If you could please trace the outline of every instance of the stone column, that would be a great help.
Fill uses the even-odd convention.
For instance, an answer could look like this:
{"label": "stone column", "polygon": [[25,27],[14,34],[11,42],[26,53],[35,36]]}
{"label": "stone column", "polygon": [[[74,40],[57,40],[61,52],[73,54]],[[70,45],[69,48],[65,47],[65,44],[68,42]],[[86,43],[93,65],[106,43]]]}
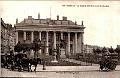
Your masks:
{"label": "stone column", "polygon": [[70,55],[70,32],[68,32],[68,55]]}
{"label": "stone column", "polygon": [[34,39],[34,35],[32,30],[31,32],[31,41],[32,43]]}
{"label": "stone column", "polygon": [[75,33],[75,55],[77,52],[77,33]]}
{"label": "stone column", "polygon": [[63,41],[63,32],[61,32],[61,38]]}
{"label": "stone column", "polygon": [[84,48],[84,42],[83,39],[84,41],[83,37],[84,39],[83,34],[85,33],[81,33],[81,52],[83,52]]}
{"label": "stone column", "polygon": [[25,41],[26,39],[26,31],[24,31],[24,37],[23,37]]}
{"label": "stone column", "polygon": [[56,49],[56,32],[54,32],[54,49]]}
{"label": "stone column", "polygon": [[39,38],[41,42],[41,31],[39,31]]}
{"label": "stone column", "polygon": [[18,42],[18,31],[16,31],[16,45]]}
{"label": "stone column", "polygon": [[49,47],[48,36],[48,30],[46,33],[46,55],[49,55]]}
{"label": "stone column", "polygon": [[[41,53],[41,48],[38,52],[38,57],[40,57]],[[41,42],[41,31],[39,31],[39,38]]]}

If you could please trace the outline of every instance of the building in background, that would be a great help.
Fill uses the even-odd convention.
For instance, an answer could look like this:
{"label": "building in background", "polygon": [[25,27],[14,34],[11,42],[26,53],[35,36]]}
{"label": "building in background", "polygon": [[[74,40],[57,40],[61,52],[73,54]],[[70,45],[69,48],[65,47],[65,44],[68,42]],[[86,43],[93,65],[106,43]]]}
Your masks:
{"label": "building in background", "polygon": [[1,53],[7,53],[11,51],[9,50],[14,50],[15,41],[14,43],[15,36],[14,38],[13,34],[14,36],[14,31],[13,33],[14,29],[11,24],[8,24],[4,23],[3,19],[1,17]]}
{"label": "building in background", "polygon": [[14,50],[15,42],[15,28],[11,26],[13,25],[11,25],[7,24],[8,35],[7,33],[8,37],[7,35],[8,39],[8,43],[9,42],[8,44],[9,46],[9,50]]}
{"label": "building in background", "polygon": [[7,48],[6,50],[7,46],[7,40],[8,42],[7,35],[7,27],[3,20],[2,19],[1,17],[1,53],[7,52]]}
{"label": "building in background", "polygon": [[[58,53],[61,55],[70,56],[74,55],[78,53],[81,53],[83,50],[83,42],[84,28],[85,28],[83,24],[83,20],[81,25],[78,25],[77,22],[73,22],[73,21],[67,19],[67,17],[63,17],[63,19],[59,19],[59,17],[58,15],[56,20],[52,20],[51,18],[42,19],[40,18],[40,14],[38,14],[38,18],[36,19],[32,18],[32,16],[28,16],[28,17],[29,18],[25,19],[19,23],[18,24],[18,19],[16,19],[16,25],[15,23],[16,33],[16,44],[17,44],[19,40],[22,44],[25,40],[26,43],[31,43],[34,41],[32,40],[39,39],[42,43],[45,39],[46,43],[45,43],[47,47],[45,49],[46,54],[50,55],[54,48],[55,49],[59,49],[60,52]],[[63,44],[61,46],[61,42],[62,40]]]}
{"label": "building in background", "polygon": [[85,54],[86,53],[93,53],[93,50],[94,46],[85,44],[84,47]]}

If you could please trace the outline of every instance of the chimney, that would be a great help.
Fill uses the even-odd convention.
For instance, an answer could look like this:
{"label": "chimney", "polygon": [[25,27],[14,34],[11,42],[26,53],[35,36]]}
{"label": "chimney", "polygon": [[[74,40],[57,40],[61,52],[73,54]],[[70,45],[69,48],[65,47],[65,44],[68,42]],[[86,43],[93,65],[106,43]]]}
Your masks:
{"label": "chimney", "polygon": [[38,19],[40,19],[40,13],[38,13]]}
{"label": "chimney", "polygon": [[82,26],[85,26],[83,24],[83,20],[82,22]]}
{"label": "chimney", "polygon": [[67,17],[63,16],[63,21],[67,21]]}
{"label": "chimney", "polygon": [[31,20],[32,18],[32,16],[28,16],[28,19]]}
{"label": "chimney", "polygon": [[16,24],[18,24],[18,17],[16,20]]}
{"label": "chimney", "polygon": [[59,15],[57,15],[57,20],[59,20]]}

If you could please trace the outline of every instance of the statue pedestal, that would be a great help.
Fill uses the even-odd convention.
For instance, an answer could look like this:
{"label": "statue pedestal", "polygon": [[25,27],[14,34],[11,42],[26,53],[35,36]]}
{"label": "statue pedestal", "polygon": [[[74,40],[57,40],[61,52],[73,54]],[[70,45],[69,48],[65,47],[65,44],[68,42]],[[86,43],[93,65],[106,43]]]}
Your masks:
{"label": "statue pedestal", "polygon": [[54,58],[55,59],[50,62],[58,62],[56,58],[56,54],[57,55],[55,52]]}
{"label": "statue pedestal", "polygon": [[61,58],[66,58],[65,51],[65,49],[61,49],[60,59]]}

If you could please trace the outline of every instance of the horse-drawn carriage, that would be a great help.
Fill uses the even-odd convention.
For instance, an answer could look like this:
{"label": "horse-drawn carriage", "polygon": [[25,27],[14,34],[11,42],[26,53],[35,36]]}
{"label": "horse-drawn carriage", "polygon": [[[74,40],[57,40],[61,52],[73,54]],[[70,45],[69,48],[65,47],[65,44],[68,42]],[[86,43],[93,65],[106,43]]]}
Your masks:
{"label": "horse-drawn carriage", "polygon": [[31,68],[31,67],[33,64],[35,68],[34,71],[36,71],[37,64],[40,63],[41,63],[41,59],[40,56],[37,56],[41,53],[39,53],[39,49],[38,46],[36,50],[36,46],[33,46],[33,44],[22,44],[18,43],[14,48],[15,52],[11,51],[10,51],[9,55],[8,53],[4,54],[2,54],[2,59],[1,57],[2,61],[2,66],[5,67],[10,68],[12,70],[18,69],[18,71],[26,70],[27,68],[28,71],[32,71]]}
{"label": "horse-drawn carriage", "polygon": [[33,64],[35,68],[34,71],[36,71],[37,64],[41,64],[41,58],[37,57],[39,58],[34,58],[34,55],[32,58],[26,57],[29,55],[25,53],[28,53],[26,52],[24,53],[22,52],[19,53],[9,54],[8,53],[4,54],[1,55],[1,58],[2,62],[1,60],[2,65],[1,63],[2,67],[5,67],[6,69],[6,67],[12,70],[14,70],[18,69],[18,71],[26,70],[29,71],[27,72],[32,71],[31,68]]}
{"label": "horse-drawn carriage", "polygon": [[115,53],[108,53],[110,54],[105,54],[101,56],[101,59],[99,63],[100,65],[100,70],[104,71],[105,70],[106,71],[115,70],[118,60],[118,55]]}

